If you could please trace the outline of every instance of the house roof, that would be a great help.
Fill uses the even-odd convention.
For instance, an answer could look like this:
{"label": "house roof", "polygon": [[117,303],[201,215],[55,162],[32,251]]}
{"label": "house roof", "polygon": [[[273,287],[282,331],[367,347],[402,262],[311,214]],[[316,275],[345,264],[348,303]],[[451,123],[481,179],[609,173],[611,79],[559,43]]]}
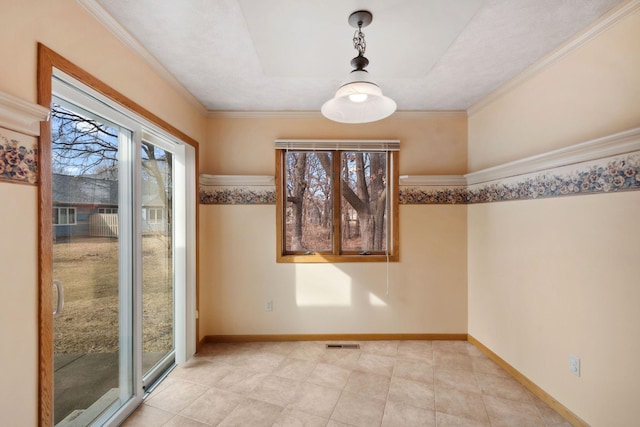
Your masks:
{"label": "house roof", "polygon": [[78,204],[101,205],[118,205],[118,181],[99,179],[81,176],[72,176],[57,174],[53,174],[53,204]]}
{"label": "house roof", "polygon": [[[118,205],[118,180],[101,179],[85,176],[73,176],[58,174],[53,174],[53,204],[60,204],[89,205],[107,205],[114,206]],[[159,195],[155,184],[142,185],[142,206],[164,207],[165,203]]]}

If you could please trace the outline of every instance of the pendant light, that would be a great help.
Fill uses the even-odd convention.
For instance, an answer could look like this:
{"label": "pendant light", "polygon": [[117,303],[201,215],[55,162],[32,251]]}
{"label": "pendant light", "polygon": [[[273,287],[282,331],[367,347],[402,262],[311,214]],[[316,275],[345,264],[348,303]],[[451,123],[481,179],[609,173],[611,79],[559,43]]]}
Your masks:
{"label": "pendant light", "polygon": [[351,60],[351,64],[354,68],[347,80],[336,92],[335,97],[324,103],[321,109],[322,114],[327,118],[334,121],[344,123],[366,123],[381,120],[391,115],[397,108],[395,101],[383,95],[379,86],[372,81],[366,68],[370,61],[364,56],[366,48],[365,35],[361,30],[372,22],[372,13],[362,10],[350,14],[348,21],[351,26],[356,28],[353,39],[354,48],[358,51],[358,56]]}

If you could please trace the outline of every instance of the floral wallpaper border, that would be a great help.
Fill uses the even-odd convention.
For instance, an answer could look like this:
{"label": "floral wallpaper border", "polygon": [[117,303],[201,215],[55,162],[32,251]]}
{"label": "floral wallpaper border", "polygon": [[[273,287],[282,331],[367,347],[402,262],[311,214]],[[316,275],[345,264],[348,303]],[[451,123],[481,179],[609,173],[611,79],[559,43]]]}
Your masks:
{"label": "floral wallpaper border", "polygon": [[544,171],[463,187],[406,187],[400,189],[400,204],[408,205],[419,204],[468,204],[515,200],[526,200],[582,194],[595,194],[634,190],[640,190],[640,151],[626,154],[552,169]]}
{"label": "floral wallpaper border", "polygon": [[199,194],[200,204],[237,205],[276,205],[275,186],[218,186],[200,185]]}
{"label": "floral wallpaper border", "polygon": [[0,128],[0,180],[9,182],[36,185],[39,177],[38,170],[38,141],[36,137],[31,136],[3,128]]}
{"label": "floral wallpaper border", "polygon": [[[539,172],[467,186],[400,186],[399,195],[399,204],[404,205],[459,204],[487,203],[514,200],[526,200],[576,195],[609,193],[624,191],[640,190],[640,150],[622,155],[555,168]],[[274,186],[251,186],[237,185],[222,186],[200,185],[200,204],[274,205],[276,201]]]}

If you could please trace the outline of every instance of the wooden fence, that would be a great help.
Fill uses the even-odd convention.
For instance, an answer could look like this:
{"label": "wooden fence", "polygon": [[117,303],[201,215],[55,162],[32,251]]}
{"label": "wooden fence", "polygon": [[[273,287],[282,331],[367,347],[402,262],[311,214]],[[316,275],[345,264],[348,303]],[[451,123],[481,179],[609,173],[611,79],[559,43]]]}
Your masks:
{"label": "wooden fence", "polygon": [[91,237],[118,237],[118,214],[91,214],[90,217],[90,228],[89,232]]}

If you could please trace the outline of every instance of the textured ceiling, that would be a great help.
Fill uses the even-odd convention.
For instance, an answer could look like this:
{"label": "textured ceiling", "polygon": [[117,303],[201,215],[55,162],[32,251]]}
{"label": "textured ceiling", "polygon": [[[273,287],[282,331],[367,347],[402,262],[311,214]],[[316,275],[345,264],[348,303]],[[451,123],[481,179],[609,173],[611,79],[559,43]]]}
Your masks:
{"label": "textured ceiling", "polygon": [[191,93],[209,110],[242,111],[317,111],[334,93],[351,69],[349,62],[356,53],[352,45],[353,28],[347,22],[349,13],[364,8],[373,13],[373,23],[365,29],[370,74],[388,96],[396,100],[399,110],[465,110],[586,27],[622,1],[617,0],[238,0],[95,0],[136,39]]}

